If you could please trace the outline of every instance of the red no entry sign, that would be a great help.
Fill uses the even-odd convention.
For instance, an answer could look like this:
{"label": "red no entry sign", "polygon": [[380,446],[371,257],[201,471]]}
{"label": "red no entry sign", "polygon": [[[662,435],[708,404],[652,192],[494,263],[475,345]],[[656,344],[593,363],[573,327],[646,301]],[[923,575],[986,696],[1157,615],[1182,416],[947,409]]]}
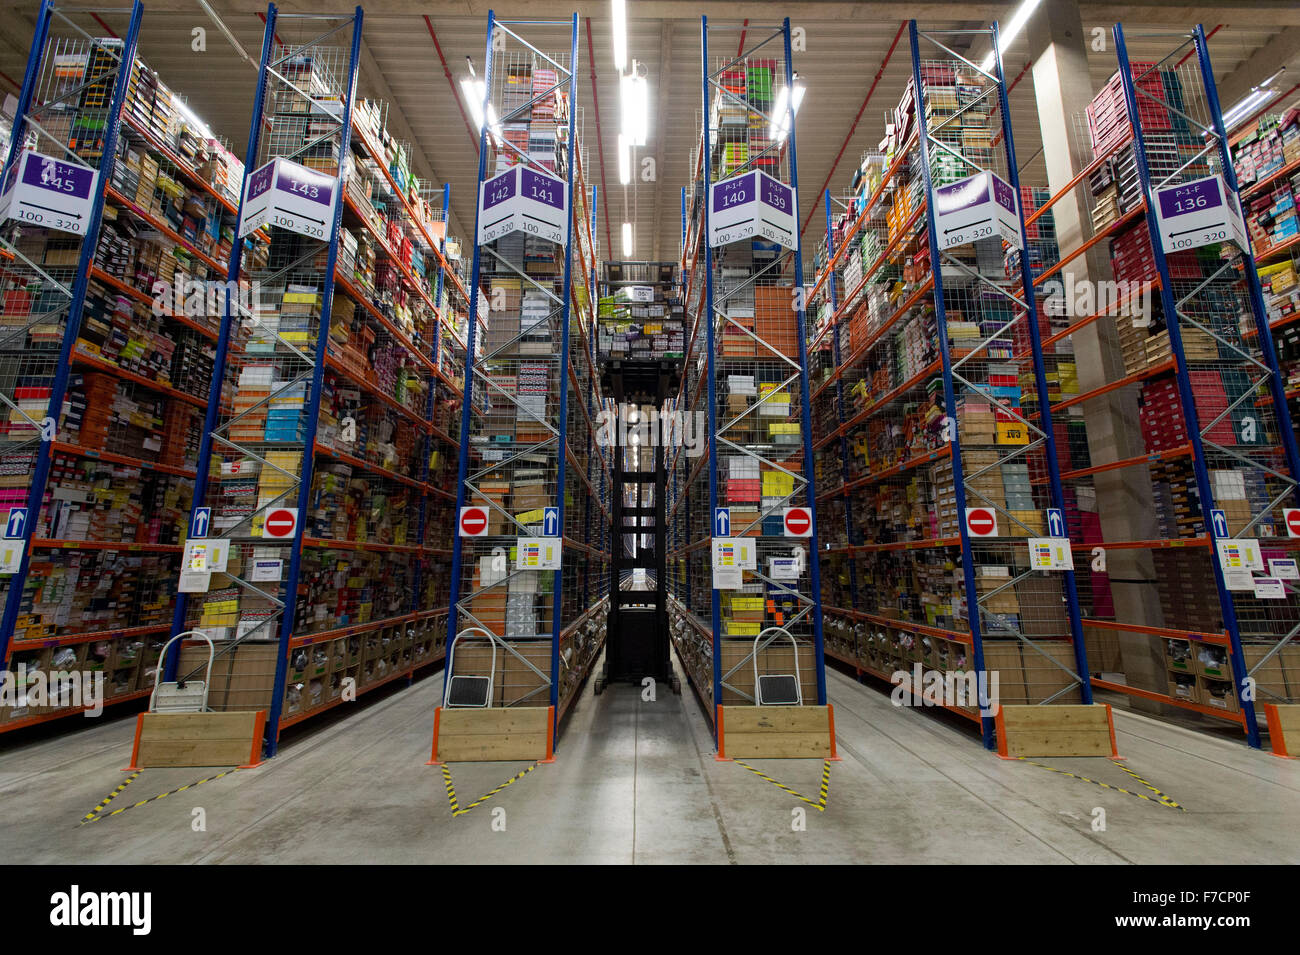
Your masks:
{"label": "red no entry sign", "polygon": [[803,507],[785,508],[784,517],[785,536],[804,537],[812,536],[812,517],[810,509]]}
{"label": "red no entry sign", "polygon": [[479,506],[468,506],[461,509],[459,521],[459,527],[460,535],[464,537],[475,537],[485,535],[488,528],[488,514],[486,508]]}
{"label": "red no entry sign", "polygon": [[296,529],[298,514],[298,508],[274,508],[266,513],[263,530],[265,537],[281,539],[292,537]]}
{"label": "red no entry sign", "polygon": [[1300,509],[1294,508],[1284,509],[1284,518],[1287,530],[1288,536],[1294,538],[1300,537]]}
{"label": "red no entry sign", "polygon": [[991,508],[978,507],[966,509],[966,522],[968,535],[974,537],[997,537],[997,523],[996,514]]}

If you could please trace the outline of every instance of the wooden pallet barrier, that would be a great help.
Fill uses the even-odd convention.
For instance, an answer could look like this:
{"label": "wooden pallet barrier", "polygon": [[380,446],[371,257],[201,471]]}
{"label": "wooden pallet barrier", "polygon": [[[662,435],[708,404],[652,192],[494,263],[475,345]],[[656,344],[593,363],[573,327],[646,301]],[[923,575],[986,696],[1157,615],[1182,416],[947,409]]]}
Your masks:
{"label": "wooden pallet barrier", "polygon": [[250,768],[260,763],[266,710],[251,711],[176,713],[142,713],[138,715],[130,769],[174,767],[210,766]]}
{"label": "wooden pallet barrier", "polygon": [[430,765],[445,762],[480,761],[549,761],[552,757],[554,708],[547,707],[436,708]]}
{"label": "wooden pallet barrier", "polygon": [[747,706],[721,705],[717,708],[718,759],[749,758],[809,758],[836,759],[833,710],[832,706]]}
{"label": "wooden pallet barrier", "polygon": [[995,717],[999,755],[1004,758],[1035,757],[1085,756],[1117,757],[1112,712],[1109,704],[1076,705],[1072,704],[1046,705],[1005,705],[999,707]]}
{"label": "wooden pallet barrier", "polygon": [[1300,705],[1280,705],[1266,702],[1263,706],[1265,712],[1272,751],[1274,755],[1289,758],[1300,758]]}

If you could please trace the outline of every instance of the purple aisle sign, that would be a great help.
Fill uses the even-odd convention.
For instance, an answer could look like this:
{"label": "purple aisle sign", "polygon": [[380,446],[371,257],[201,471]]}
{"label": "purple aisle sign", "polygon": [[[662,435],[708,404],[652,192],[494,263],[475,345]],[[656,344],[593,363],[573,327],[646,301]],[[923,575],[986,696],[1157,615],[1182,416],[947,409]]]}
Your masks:
{"label": "purple aisle sign", "polygon": [[995,175],[989,174],[992,184],[994,201],[1009,213],[1015,215],[1017,209],[1014,189]]}
{"label": "purple aisle sign", "polygon": [[753,239],[774,243],[789,249],[797,248],[796,201],[793,189],[763,172],[755,171],[714,184],[712,188],[708,225],[710,246],[717,247],[744,240]]}
{"label": "purple aisle sign", "polygon": [[484,197],[483,206],[484,210],[490,209],[512,198],[517,194],[516,187],[518,167],[516,167],[484,183]]}
{"label": "purple aisle sign", "polygon": [[327,207],[332,206],[333,182],[332,178],[297,165],[284,162],[280,167],[276,182],[276,189]]}
{"label": "purple aisle sign", "polygon": [[92,191],[95,178],[95,170],[63,162],[53,158],[33,155],[32,160],[26,164],[23,175],[24,184],[80,199],[89,199]]}
{"label": "purple aisle sign", "polygon": [[1023,246],[1018,217],[1015,190],[991,172],[983,171],[957,182],[935,188],[933,198],[935,214],[935,227],[941,251],[979,241],[999,239],[1019,249]]}
{"label": "purple aisle sign", "polygon": [[254,199],[260,196],[270,188],[273,181],[274,161],[252,173],[249,178],[248,192],[245,201]]}
{"label": "purple aisle sign", "polygon": [[940,214],[955,213],[987,202],[989,197],[987,187],[981,173],[971,178],[936,189],[936,212]]}
{"label": "purple aisle sign", "polygon": [[15,219],[38,226],[80,235],[85,233],[89,221],[99,174],[97,170],[30,151],[23,151],[6,174],[3,198],[0,202],[0,221]]}
{"label": "purple aisle sign", "polygon": [[1189,214],[1223,205],[1217,178],[1209,178],[1162,189],[1158,196],[1161,216],[1166,219]]}
{"label": "purple aisle sign", "polygon": [[284,158],[277,158],[247,176],[239,233],[241,238],[268,224],[323,241],[328,241],[337,195],[337,179]]}
{"label": "purple aisle sign", "polygon": [[763,176],[761,180],[760,201],[769,206],[779,211],[788,213],[793,209],[792,200],[793,192],[789,187],[767,176]]}
{"label": "purple aisle sign", "polygon": [[1166,253],[1190,250],[1201,246],[1234,241],[1243,246],[1247,243],[1245,228],[1234,203],[1230,204],[1225,201],[1226,190],[1221,178],[1217,175],[1164,187],[1157,191],[1155,205],[1162,247]]}
{"label": "purple aisle sign", "polygon": [[529,169],[523,169],[521,173],[522,183],[521,192],[524,197],[550,206],[562,212],[564,208],[564,198],[565,184],[561,181],[548,177]]}
{"label": "purple aisle sign", "polygon": [[754,187],[755,174],[751,173],[715,184],[713,194],[712,208],[714,212],[720,212],[734,206],[752,201],[756,195]]}

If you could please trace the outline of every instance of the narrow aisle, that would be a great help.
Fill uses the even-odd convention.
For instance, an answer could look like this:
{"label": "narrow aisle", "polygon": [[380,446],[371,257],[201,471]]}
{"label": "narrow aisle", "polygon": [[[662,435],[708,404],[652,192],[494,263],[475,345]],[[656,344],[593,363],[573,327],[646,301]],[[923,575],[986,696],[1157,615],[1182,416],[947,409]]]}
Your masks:
{"label": "narrow aisle", "polygon": [[[707,723],[689,688],[644,699],[638,687],[614,684],[597,697],[589,684],[563,731],[555,763],[539,765],[471,810],[454,816],[440,767],[427,766],[432,714],[443,681],[436,676],[369,705],[363,712],[287,742],[278,758],[83,826],[78,821],[125,779],[134,719],[115,720],[0,755],[0,793],[12,808],[0,829],[0,853],[12,863],[339,863],[343,862],[506,863],[522,859],[582,863],[934,862],[964,859],[1034,864],[1244,861],[1262,857],[1300,861],[1300,838],[1286,822],[1300,812],[1300,766],[1143,717],[1116,714],[1123,764],[1183,807],[1164,806],[1140,783],[1108,759],[1005,761],[981,749],[967,731],[926,714],[894,707],[885,693],[831,670],[827,683],[836,712],[840,761],[831,764],[824,812],[815,807],[825,765],[819,760],[716,761]],[[528,763],[462,763],[449,766],[462,809],[528,768]],[[218,770],[146,770],[109,804],[108,812],[214,775]],[[1106,831],[1093,831],[1096,808],[1105,809]],[[195,831],[196,810],[201,808],[206,831]]]}

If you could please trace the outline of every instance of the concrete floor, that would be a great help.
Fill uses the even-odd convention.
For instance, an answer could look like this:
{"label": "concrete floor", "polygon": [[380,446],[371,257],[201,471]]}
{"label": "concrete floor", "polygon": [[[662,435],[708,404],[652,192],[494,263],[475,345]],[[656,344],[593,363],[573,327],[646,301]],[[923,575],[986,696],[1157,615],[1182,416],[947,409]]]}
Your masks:
{"label": "concrete floor", "polygon": [[[1224,863],[1300,863],[1300,764],[1140,716],[1117,713],[1118,744],[1128,767],[1185,808],[1185,812],[1026,763],[998,760],[965,729],[932,715],[896,709],[882,692],[833,671],[828,676],[842,761],[832,764],[827,808],[822,813],[733,762],[715,762],[708,727],[690,690],[643,703],[636,687],[613,687],[595,698],[589,685],[562,734],[556,762],[537,768],[469,812],[453,817],[439,768],[427,766],[433,710],[442,686],[439,674],[361,707],[359,713],[290,738],[276,759],[87,825],[77,822],[124,779],[135,718],[118,718],[0,751],[0,857],[9,863],[490,863],[494,862],[779,863],[791,862]],[[528,764],[451,765],[461,807],[504,782]],[[141,773],[105,811],[193,783],[211,771],[154,769]],[[816,802],[822,762],[771,760],[751,765]],[[1157,798],[1107,759],[1043,760],[1044,764]],[[806,831],[792,831],[798,808],[806,810]],[[1092,830],[1096,808],[1105,809],[1105,831]],[[195,809],[202,808],[207,831],[194,831]]]}

